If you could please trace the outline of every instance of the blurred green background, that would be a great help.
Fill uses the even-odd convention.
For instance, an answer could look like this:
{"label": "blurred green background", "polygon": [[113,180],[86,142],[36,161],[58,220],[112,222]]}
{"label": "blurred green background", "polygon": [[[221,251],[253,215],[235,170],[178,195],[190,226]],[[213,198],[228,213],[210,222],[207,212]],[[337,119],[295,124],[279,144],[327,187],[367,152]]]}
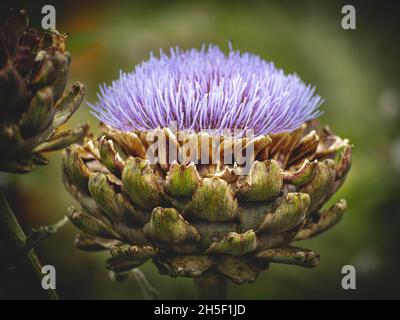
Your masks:
{"label": "blurred green background", "polygon": [[[315,250],[321,254],[321,263],[316,269],[310,269],[274,264],[252,284],[239,286],[231,285],[229,295],[232,299],[400,298],[400,191],[400,130],[399,43],[400,7],[396,1],[277,1],[273,2],[229,1],[164,1],[160,2],[86,1],[2,1],[0,6],[2,17],[8,7],[27,8],[34,26],[40,26],[42,5],[54,4],[57,11],[57,29],[61,32],[69,32],[68,47],[73,59],[69,83],[80,80],[87,88],[86,101],[95,102],[99,84],[116,79],[120,69],[128,71],[148,57],[149,52],[178,45],[184,48],[199,47],[204,43],[216,43],[226,50],[230,39],[234,48],[254,53],[284,69],[288,73],[296,72],[307,82],[316,85],[318,94],[325,98],[321,120],[341,136],[349,138],[354,145],[353,165],[346,183],[331,202],[346,197],[349,209],[341,223],[327,233],[300,245]],[[122,284],[112,282],[104,266],[106,254],[92,254],[77,251],[72,244],[76,230],[69,224],[57,234],[39,244],[37,251],[43,263],[55,265],[57,272],[57,290],[63,299],[141,299],[142,295],[138,284],[133,281]],[[27,175],[20,176],[0,174],[0,184],[25,229],[58,221],[66,212],[66,208],[74,202],[62,185],[60,171],[60,153],[49,154],[50,164]],[[150,281],[165,299],[195,299],[192,280],[159,275],[151,262],[142,268]],[[357,289],[345,291],[341,287],[341,267],[348,264],[355,265],[357,272]],[[341,26],[341,9],[344,4],[354,4],[357,15],[357,30],[343,30]],[[98,122],[89,112],[88,105],[82,105],[79,111],[68,123],[69,127],[88,121],[96,132]]]}

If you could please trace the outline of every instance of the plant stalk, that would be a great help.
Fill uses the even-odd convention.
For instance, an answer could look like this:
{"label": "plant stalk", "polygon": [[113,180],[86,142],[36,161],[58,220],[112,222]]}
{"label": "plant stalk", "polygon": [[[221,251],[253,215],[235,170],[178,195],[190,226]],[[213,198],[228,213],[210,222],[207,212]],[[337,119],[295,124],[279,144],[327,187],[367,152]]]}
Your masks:
{"label": "plant stalk", "polygon": [[160,297],[158,292],[150,283],[143,272],[138,268],[136,268],[131,271],[133,276],[139,284],[141,288],[143,295],[146,300],[156,300]]}
{"label": "plant stalk", "polygon": [[[46,290],[43,289],[41,283],[43,275],[42,272],[42,265],[33,248],[26,248],[27,238],[17,220],[4,195],[0,192],[0,235],[3,240],[7,258],[11,260],[10,265],[15,268],[18,274],[18,278],[26,278],[28,283],[33,282],[33,288],[22,287],[20,292],[21,296],[26,296],[26,292],[37,292],[41,296],[48,299],[57,300],[58,296],[55,290],[50,289]],[[21,274],[22,271],[25,274]]]}
{"label": "plant stalk", "polygon": [[198,299],[203,300],[223,300],[227,299],[228,287],[228,282],[227,278],[222,275],[214,271],[210,271],[198,277],[194,278],[194,281],[198,297]]}

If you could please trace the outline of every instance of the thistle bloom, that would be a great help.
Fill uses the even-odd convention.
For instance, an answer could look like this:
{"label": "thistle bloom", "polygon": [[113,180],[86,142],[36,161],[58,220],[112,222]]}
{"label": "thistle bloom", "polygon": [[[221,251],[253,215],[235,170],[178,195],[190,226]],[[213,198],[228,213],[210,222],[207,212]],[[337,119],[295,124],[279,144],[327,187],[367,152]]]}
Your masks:
{"label": "thistle bloom", "polygon": [[305,122],[320,115],[318,108],[322,102],[321,98],[314,94],[315,88],[305,84],[296,74],[286,75],[272,63],[263,60],[256,55],[230,50],[228,56],[215,46],[210,45],[207,49],[204,45],[200,51],[193,49],[184,52],[177,48],[171,48],[169,56],[161,51],[158,58],[152,55],[148,61],[141,64],[131,73],[120,72],[120,78],[109,86],[103,85],[98,96],[99,102],[92,106],[95,115],[103,122],[118,130],[127,131],[137,130],[146,131],[170,126],[171,122],[176,123],[179,130],[199,131],[211,128],[217,134],[226,129],[253,129],[256,136],[292,131]]}
{"label": "thistle bloom", "polygon": [[5,150],[0,159],[0,171],[23,173],[30,172],[37,165],[45,165],[48,161],[41,153],[62,149],[69,145],[82,139],[87,130],[86,126],[82,126],[64,132],[60,128],[72,115],[80,105],[84,95],[84,86],[78,82],[74,84],[70,90],[65,91],[71,59],[70,55],[66,50],[66,36],[54,30],[46,31],[34,29],[30,27],[28,16],[24,10],[19,11],[11,10],[5,24],[0,26],[0,149]]}
{"label": "thistle bloom", "polygon": [[[323,206],[344,182],[351,163],[351,146],[347,140],[334,135],[329,128],[320,128],[316,121],[309,121],[319,115],[318,108],[322,100],[314,94],[314,88],[306,85],[295,75],[286,76],[281,70],[251,54],[231,51],[225,56],[217,47],[211,46],[206,49],[182,52],[177,49],[141,64],[130,74],[123,73],[110,87],[103,86],[99,95],[99,102],[92,107],[96,116],[106,124],[102,125],[103,135],[98,139],[89,136],[83,144],[75,144],[66,150],[63,161],[63,177],[66,188],[82,206],[78,209],[71,208],[69,216],[72,223],[83,232],[76,237],[76,247],[87,251],[110,250],[111,257],[106,261],[106,267],[116,273],[126,272],[151,259],[162,275],[194,277],[202,297],[221,299],[227,279],[239,284],[254,281],[259,273],[271,263],[283,263],[309,267],[317,266],[319,255],[314,251],[291,246],[291,242],[310,238],[330,228],[339,221],[346,207],[346,202],[342,199],[330,208],[323,210]],[[147,151],[152,148],[147,139],[148,133],[163,132],[169,145],[174,145],[179,152],[186,154],[184,142],[194,137],[212,138],[204,129],[222,132],[226,129],[253,129],[255,137],[223,138],[219,145],[221,153],[229,146],[238,142],[240,152],[250,144],[253,148],[254,160],[247,175],[243,175],[241,163],[209,162],[184,162],[150,163]],[[173,132],[168,128],[172,121],[178,126],[178,133]],[[160,153],[169,153],[169,147]],[[177,138],[183,133],[183,140]]]}

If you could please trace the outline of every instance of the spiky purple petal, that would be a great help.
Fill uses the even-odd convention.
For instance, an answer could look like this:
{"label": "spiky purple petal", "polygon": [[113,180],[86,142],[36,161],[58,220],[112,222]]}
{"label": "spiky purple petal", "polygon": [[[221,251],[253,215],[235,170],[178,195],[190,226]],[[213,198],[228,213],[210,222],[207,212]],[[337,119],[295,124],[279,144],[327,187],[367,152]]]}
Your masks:
{"label": "spiky purple petal", "polygon": [[139,130],[143,131],[169,126],[174,122],[179,130],[192,130],[199,131],[210,128],[220,134],[225,129],[253,129],[255,136],[291,131],[297,128],[305,122],[319,116],[318,108],[322,102],[321,96],[315,95],[315,88],[304,83],[296,74],[286,75],[271,62],[266,62],[256,55],[230,50],[229,54],[225,54],[216,46],[211,45],[200,50],[192,49],[184,52],[177,48],[171,48],[169,56],[161,51],[159,58],[151,55],[149,60],[140,64],[130,73],[120,72],[120,77],[109,86],[103,84],[98,95],[99,102],[91,106],[95,114],[100,120],[114,128],[125,131]]}

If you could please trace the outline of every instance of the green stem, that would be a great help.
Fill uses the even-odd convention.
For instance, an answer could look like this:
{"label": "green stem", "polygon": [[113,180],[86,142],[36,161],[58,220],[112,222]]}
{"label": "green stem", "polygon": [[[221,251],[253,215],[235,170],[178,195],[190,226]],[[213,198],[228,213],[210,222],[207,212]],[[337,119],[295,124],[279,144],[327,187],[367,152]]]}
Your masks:
{"label": "green stem", "polygon": [[51,225],[46,226],[42,226],[38,228],[33,230],[31,234],[26,238],[25,248],[28,249],[34,248],[39,242],[45,239],[50,236],[54,235],[60,229],[69,221],[67,216],[64,216],[61,220]]}
{"label": "green stem", "polygon": [[139,286],[140,286],[145,299],[148,300],[156,300],[159,298],[159,294],[157,290],[153,287],[147,279],[145,275],[139,268],[136,268],[131,271],[133,276],[139,284]]}
{"label": "green stem", "polygon": [[222,275],[216,272],[210,271],[194,279],[196,289],[198,295],[198,299],[205,300],[223,300],[227,299],[228,287],[228,280]]}
{"label": "green stem", "polygon": [[[4,246],[12,260],[11,263],[15,263],[17,270],[22,270],[28,273],[27,277],[33,279],[35,283],[33,290],[37,292],[42,296],[44,290],[46,293],[46,298],[54,300],[58,299],[57,293],[53,289],[45,290],[41,287],[42,273],[42,265],[33,248],[26,248],[26,243],[27,239],[4,195],[0,193],[0,227],[1,237],[4,241]],[[22,288],[22,291],[30,291],[26,288]],[[22,296],[26,292],[21,292]]]}

